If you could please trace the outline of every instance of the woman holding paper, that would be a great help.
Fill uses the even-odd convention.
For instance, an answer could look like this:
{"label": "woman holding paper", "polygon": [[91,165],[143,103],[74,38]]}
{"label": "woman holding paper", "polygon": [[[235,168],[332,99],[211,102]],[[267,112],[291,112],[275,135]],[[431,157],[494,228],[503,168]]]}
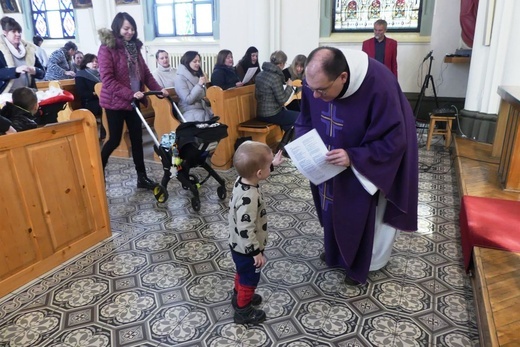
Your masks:
{"label": "woman holding paper", "polygon": [[258,60],[258,50],[255,46],[250,46],[247,50],[245,54],[240,61],[236,64],[236,71],[238,76],[241,81],[243,81],[249,69],[256,69],[252,78],[244,84],[255,84],[255,78],[260,72],[260,66]]}
{"label": "woman holding paper", "polygon": [[239,87],[244,85],[240,80],[233,65],[233,56],[230,50],[224,49],[219,52],[217,56],[217,61],[215,66],[211,77],[211,81],[212,85],[221,87],[224,90],[235,87]]}

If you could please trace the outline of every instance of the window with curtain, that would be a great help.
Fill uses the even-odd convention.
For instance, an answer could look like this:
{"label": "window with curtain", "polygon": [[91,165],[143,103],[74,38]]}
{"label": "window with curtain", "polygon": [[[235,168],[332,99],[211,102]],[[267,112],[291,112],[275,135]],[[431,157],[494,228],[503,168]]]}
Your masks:
{"label": "window with curtain", "polygon": [[34,34],[40,36],[45,39],[75,39],[75,21],[72,0],[31,0],[31,11],[34,28]]}
{"label": "window with curtain", "polygon": [[154,0],[155,35],[158,37],[179,36],[213,36],[213,20],[214,0]]}
{"label": "window with curtain", "polygon": [[392,31],[417,32],[420,30],[420,21],[421,7],[424,0],[334,0],[333,27],[333,32],[339,32],[372,31],[374,22],[379,19],[385,19],[388,25],[387,29]]}

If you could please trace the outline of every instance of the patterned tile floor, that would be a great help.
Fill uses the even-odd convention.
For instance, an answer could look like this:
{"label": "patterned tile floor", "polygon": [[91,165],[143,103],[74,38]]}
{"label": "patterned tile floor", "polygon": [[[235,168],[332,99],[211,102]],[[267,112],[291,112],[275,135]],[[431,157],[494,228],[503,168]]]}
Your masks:
{"label": "patterned tile floor", "polygon": [[[159,206],[150,192],[135,187],[136,177],[131,160],[112,158],[107,169],[107,191],[113,236],[12,294],[0,299],[0,346],[104,347],[109,346],[283,346],[287,347],[362,346],[479,346],[471,284],[463,270],[458,223],[459,198],[450,156],[441,146],[434,146],[432,151],[420,150],[421,173],[420,177],[419,232],[401,234],[395,244],[391,261],[384,269],[370,274],[368,284],[359,287],[347,286],[342,282],[343,274],[339,269],[329,268],[318,258],[322,247],[322,231],[317,221],[307,182],[288,161],[263,185],[269,209],[270,240],[267,249],[268,262],[263,270],[258,292],[265,298],[262,306],[269,318],[258,327],[233,324],[230,301],[233,282],[233,266],[226,243],[228,200],[220,201],[216,192],[217,183],[211,179],[201,187],[201,210],[197,213],[191,208],[189,192],[182,189],[177,179],[169,184],[170,199]],[[162,169],[159,164],[148,163],[149,175],[159,180]],[[228,192],[236,175],[232,169],[220,174],[226,179]],[[199,175],[205,172],[198,168],[191,171]]]}

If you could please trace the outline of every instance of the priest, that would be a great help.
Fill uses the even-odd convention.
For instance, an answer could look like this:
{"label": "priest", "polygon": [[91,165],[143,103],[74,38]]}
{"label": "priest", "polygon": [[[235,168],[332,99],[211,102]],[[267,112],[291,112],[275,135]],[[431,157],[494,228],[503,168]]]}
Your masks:
{"label": "priest", "polygon": [[339,266],[345,269],[346,275],[345,282],[350,285],[365,283],[369,272],[385,267],[390,257],[393,243],[399,231],[417,231],[418,177],[418,150],[415,123],[413,112],[394,75],[384,66],[360,51],[349,51],[345,54],[335,47],[320,47],[311,52],[306,65],[300,115],[295,125],[295,133],[298,137],[315,128],[328,149],[326,159],[330,164],[344,166],[348,168],[319,186],[311,185],[314,201],[319,219],[324,229],[324,240],[325,252],[319,257],[330,266]]}

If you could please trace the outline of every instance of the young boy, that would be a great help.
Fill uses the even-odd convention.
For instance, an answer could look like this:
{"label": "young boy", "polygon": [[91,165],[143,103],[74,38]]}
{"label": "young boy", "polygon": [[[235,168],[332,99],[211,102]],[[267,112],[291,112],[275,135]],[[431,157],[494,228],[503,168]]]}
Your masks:
{"label": "young boy", "polygon": [[6,102],[5,106],[0,111],[0,115],[8,119],[11,123],[13,128],[17,131],[23,131],[37,128],[34,115],[38,110],[38,100],[34,91],[30,88],[24,87],[19,87],[12,94],[12,103]]}
{"label": "young boy", "polygon": [[265,311],[254,308],[262,302],[262,297],[254,292],[260,280],[260,268],[267,263],[263,253],[267,240],[267,220],[266,209],[260,189],[259,182],[268,178],[274,166],[283,162],[281,150],[274,158],[270,148],[265,144],[253,141],[246,141],[239,146],[234,155],[233,164],[239,176],[235,182],[230,202],[229,219],[229,226],[230,230],[229,241],[232,257],[236,267],[234,294],[232,300],[232,305],[235,310],[234,322],[240,324],[252,323],[256,324],[265,320],[266,316]]}

